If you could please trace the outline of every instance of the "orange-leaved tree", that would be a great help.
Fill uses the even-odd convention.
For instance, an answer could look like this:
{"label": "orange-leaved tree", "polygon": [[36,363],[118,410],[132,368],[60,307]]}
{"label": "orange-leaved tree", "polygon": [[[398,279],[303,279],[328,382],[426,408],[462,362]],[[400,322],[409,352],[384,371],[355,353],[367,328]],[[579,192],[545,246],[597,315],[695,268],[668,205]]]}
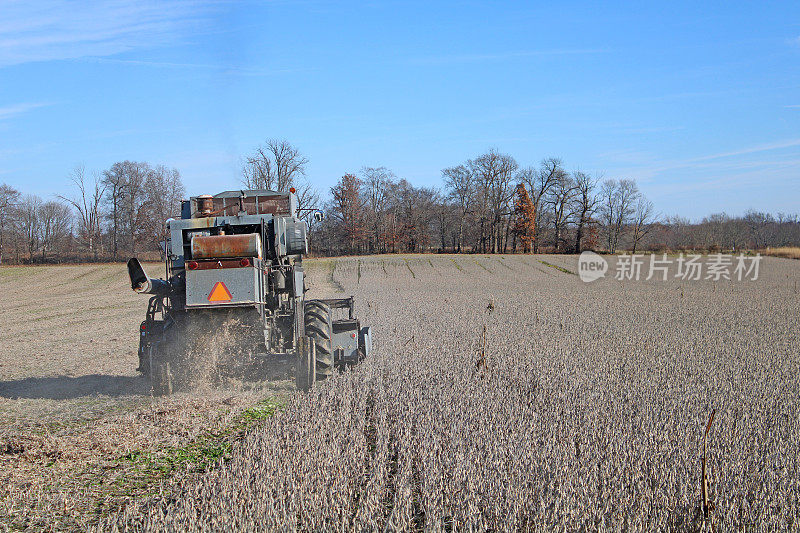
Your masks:
{"label": "orange-leaved tree", "polygon": [[528,193],[524,184],[521,183],[516,186],[515,215],[514,231],[522,243],[524,253],[530,253],[535,237],[535,224],[536,216],[535,207]]}
{"label": "orange-leaved tree", "polygon": [[597,221],[591,217],[586,220],[585,225],[586,225],[585,234],[581,243],[581,250],[576,251],[589,250],[595,251],[599,246],[599,234]]}
{"label": "orange-leaved tree", "polygon": [[358,252],[365,237],[364,210],[364,204],[361,193],[362,183],[358,177],[352,174],[345,174],[335,186],[331,188],[333,199],[334,214],[341,224],[343,234],[346,240],[346,244],[350,253]]}

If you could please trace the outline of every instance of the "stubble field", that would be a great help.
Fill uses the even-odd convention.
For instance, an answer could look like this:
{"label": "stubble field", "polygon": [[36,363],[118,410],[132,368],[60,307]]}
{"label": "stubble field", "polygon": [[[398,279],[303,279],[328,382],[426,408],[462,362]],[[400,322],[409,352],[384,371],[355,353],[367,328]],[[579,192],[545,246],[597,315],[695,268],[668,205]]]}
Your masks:
{"label": "stubble field", "polygon": [[[700,527],[701,438],[712,409],[717,411],[707,441],[709,497],[716,528],[797,529],[800,488],[800,406],[798,261],[765,257],[758,281],[618,281],[606,278],[586,285],[577,278],[575,256],[381,256],[315,261],[309,266],[313,292],[355,294],[359,318],[373,327],[375,354],[354,370],[319,384],[308,394],[295,393],[276,383],[230,391],[208,390],[159,401],[148,397],[143,381],[135,376],[135,333],[145,305],[110,275],[117,267],[61,267],[36,271],[0,269],[0,283],[16,297],[0,308],[7,331],[0,332],[0,414],[6,424],[0,458],[11,481],[0,514],[10,521],[27,507],[51,505],[56,481],[38,485],[43,496],[34,503],[19,480],[23,465],[34,478],[64,463],[130,474],[119,458],[138,450],[160,450],[191,441],[211,427],[225,427],[267,397],[280,403],[279,411],[248,426],[222,456],[185,476],[182,471],[126,498],[115,493],[105,511],[96,515],[103,530],[115,526],[147,530],[352,530],[573,529],[694,530]],[[75,457],[66,454],[41,457],[29,451],[46,449],[47,438],[68,439],[105,441],[107,448]],[[45,442],[20,453],[13,443],[41,434]],[[65,272],[81,277],[70,284],[48,284],[48,277]],[[86,523],[59,510],[63,525]],[[84,297],[76,300],[64,287],[80,287]],[[96,321],[110,313],[115,319],[100,327]],[[47,395],[52,378],[61,392]]]}

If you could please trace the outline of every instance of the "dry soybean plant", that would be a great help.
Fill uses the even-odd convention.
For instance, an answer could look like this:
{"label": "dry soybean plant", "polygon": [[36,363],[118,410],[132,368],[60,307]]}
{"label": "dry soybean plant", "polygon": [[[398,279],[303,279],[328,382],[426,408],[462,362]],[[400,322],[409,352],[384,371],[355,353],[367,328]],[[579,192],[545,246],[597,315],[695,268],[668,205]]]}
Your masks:
{"label": "dry soybean plant", "polygon": [[[365,321],[373,326],[375,354],[358,367],[317,385],[309,394],[295,393],[286,409],[246,436],[229,460],[182,489],[177,498],[137,500],[100,526],[104,529],[207,531],[240,529],[316,531],[389,530],[696,530],[711,524],[697,520],[698,498],[717,529],[791,530],[799,527],[800,372],[796,344],[800,331],[798,299],[785,289],[785,275],[796,276],[800,263],[767,257],[759,281],[743,282],[679,281],[618,282],[611,279],[582,284],[569,262],[545,269],[523,256],[504,259],[514,269],[490,271],[475,264],[434,257],[435,269],[412,257],[401,259],[339,259],[331,275],[347,294],[355,294]],[[698,494],[698,453],[708,435],[697,431],[697,413],[709,413],[715,405],[713,453],[704,454],[703,494]],[[490,369],[482,380],[474,346],[477,338]]]}
{"label": "dry soybean plant", "polygon": [[707,471],[707,440],[710,428],[717,410],[713,410],[704,431],[703,439],[702,462],[701,487],[701,508],[703,521],[708,524],[711,529],[713,529],[713,513],[715,506],[714,502],[710,500],[709,493],[709,485]]}

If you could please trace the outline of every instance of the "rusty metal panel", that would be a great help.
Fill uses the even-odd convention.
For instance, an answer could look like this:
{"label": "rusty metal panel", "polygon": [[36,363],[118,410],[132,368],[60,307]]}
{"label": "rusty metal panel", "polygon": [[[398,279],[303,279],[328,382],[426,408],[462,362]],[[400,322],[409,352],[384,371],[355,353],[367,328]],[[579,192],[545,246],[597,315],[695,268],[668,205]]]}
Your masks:
{"label": "rusty metal panel", "polygon": [[[253,215],[257,214],[256,209],[257,209],[256,202],[256,197],[245,197],[243,201],[244,206],[244,210],[248,215]],[[238,208],[230,213],[232,214],[238,214]]]}
{"label": "rusty metal panel", "polygon": [[191,242],[192,259],[202,259],[236,257],[256,257],[261,258],[261,252],[262,248],[261,243],[260,236],[254,232],[250,234],[232,235],[205,236],[197,235],[193,236]]}
{"label": "rusty metal panel", "polygon": [[182,257],[184,254],[184,238],[183,234],[184,230],[197,230],[216,226],[214,217],[204,217],[206,218],[182,219],[172,219],[167,222],[167,226],[170,233],[170,251],[173,256],[180,259],[179,265],[182,264]]}
{"label": "rusty metal panel", "polygon": [[213,206],[212,211],[215,212],[219,212],[222,208],[226,206],[226,198],[213,198]]}
{"label": "rusty metal panel", "polygon": [[[239,268],[245,266],[252,266],[252,261],[248,258],[243,259],[235,258],[233,259],[215,259],[192,261],[197,265],[188,267],[192,270],[207,270],[212,269],[235,268]],[[250,261],[250,264],[242,264],[242,261]]]}
{"label": "rusty metal panel", "polygon": [[274,196],[259,196],[258,198],[259,214],[285,215],[290,215],[291,213],[289,199],[289,195],[278,195]]}
{"label": "rusty metal panel", "polygon": [[[291,211],[289,197],[288,195],[274,195],[272,196],[246,196],[243,201],[245,212],[249,215],[261,214],[284,215],[289,215]],[[221,198],[215,197],[213,200],[213,212],[217,214],[236,215],[239,211],[239,198]]]}

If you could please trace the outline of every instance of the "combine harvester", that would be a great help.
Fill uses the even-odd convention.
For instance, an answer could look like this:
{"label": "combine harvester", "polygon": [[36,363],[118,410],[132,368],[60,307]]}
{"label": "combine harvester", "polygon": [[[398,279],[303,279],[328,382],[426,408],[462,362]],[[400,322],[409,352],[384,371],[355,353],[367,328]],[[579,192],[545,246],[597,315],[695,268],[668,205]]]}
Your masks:
{"label": "combine harvester", "polygon": [[181,220],[171,219],[166,222],[169,239],[165,244],[166,280],[149,278],[137,258],[128,260],[128,271],[133,291],[151,295],[145,320],[141,324],[139,350],[139,371],[150,376],[154,395],[169,395],[190,380],[200,357],[193,345],[199,338],[202,342],[233,333],[237,355],[265,363],[275,376],[294,377],[299,390],[308,391],[316,381],[326,379],[335,369],[354,364],[370,354],[371,346],[370,328],[362,327],[354,315],[354,299],[305,299],[305,276],[302,259],[308,251],[306,223],[298,218],[296,192],[292,188],[289,193],[266,190],[227,191],[214,196],[202,195],[182,202]]}

